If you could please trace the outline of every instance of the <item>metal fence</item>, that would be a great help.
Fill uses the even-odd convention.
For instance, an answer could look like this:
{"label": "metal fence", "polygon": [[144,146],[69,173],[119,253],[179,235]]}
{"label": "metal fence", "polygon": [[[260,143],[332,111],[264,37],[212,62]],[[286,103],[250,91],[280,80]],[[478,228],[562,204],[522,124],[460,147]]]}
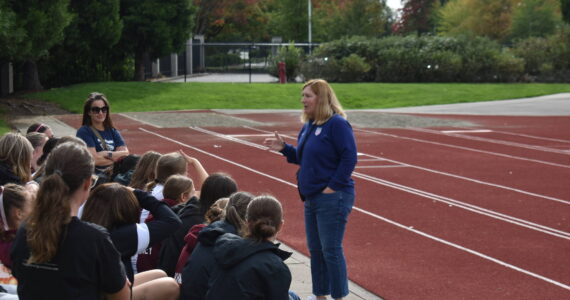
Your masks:
{"label": "metal fence", "polygon": [[291,45],[302,49],[307,55],[319,44],[310,43],[205,43],[198,39],[188,40],[186,46],[186,50],[180,53],[167,56],[153,62],[148,62],[145,69],[147,78],[154,78],[163,76],[168,77],[172,77],[186,75],[191,75],[197,73],[240,73],[244,74],[261,73],[269,73],[269,70],[272,58],[277,52],[279,48]]}

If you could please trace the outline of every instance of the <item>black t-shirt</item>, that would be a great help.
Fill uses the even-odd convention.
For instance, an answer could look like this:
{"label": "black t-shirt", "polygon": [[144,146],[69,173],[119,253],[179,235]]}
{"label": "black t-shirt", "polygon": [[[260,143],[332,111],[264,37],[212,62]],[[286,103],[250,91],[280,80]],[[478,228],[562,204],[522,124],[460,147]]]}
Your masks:
{"label": "black t-shirt", "polygon": [[20,299],[101,299],[104,293],[115,293],[122,289],[126,280],[124,267],[120,260],[120,255],[109,238],[107,230],[102,227],[86,222],[80,221],[77,217],[73,217],[63,233],[58,252],[49,263],[31,264],[26,263],[30,253],[26,240],[26,234],[25,225],[19,228],[12,250],[11,255],[13,263],[13,275],[18,279],[18,292]]}

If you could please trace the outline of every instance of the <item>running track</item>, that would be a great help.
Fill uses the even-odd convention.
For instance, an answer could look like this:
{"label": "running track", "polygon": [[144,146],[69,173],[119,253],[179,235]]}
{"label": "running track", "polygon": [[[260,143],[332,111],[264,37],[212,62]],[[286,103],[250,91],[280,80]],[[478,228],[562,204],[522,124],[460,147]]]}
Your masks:
{"label": "running track", "polygon": [[[359,162],[354,174],[357,190],[356,205],[350,217],[344,242],[350,279],[384,299],[570,299],[570,191],[568,181],[570,177],[570,117],[510,117],[442,115],[437,117],[470,121],[479,126],[468,128],[418,128],[398,129],[354,128],[359,150]],[[197,127],[163,128],[122,115],[114,115],[115,125],[120,128],[132,153],[154,150],[164,153],[181,149],[200,160],[210,173],[220,171],[228,173],[238,181],[240,189],[254,193],[271,193],[282,201],[285,211],[285,228],[278,239],[307,255],[303,224],[302,203],[298,198],[294,176],[296,167],[287,163],[283,157],[260,146],[263,139],[277,130],[293,144],[300,126],[297,113],[234,113],[235,117],[267,123],[254,127]],[[59,118],[73,127],[79,127],[80,115],[66,115]],[[163,117],[168,118],[169,112],[163,112]]]}

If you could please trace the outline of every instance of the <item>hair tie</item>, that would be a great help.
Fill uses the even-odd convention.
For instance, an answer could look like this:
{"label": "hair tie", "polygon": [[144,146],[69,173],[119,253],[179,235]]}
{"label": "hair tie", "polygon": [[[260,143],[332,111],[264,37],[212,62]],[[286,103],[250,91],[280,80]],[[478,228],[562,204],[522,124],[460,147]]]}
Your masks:
{"label": "hair tie", "polygon": [[8,221],[6,217],[4,206],[3,196],[4,188],[3,186],[0,186],[0,215],[4,230],[7,231],[9,230]]}
{"label": "hair tie", "polygon": [[57,176],[63,177],[63,173],[58,169],[55,169],[53,173],[59,175]]}
{"label": "hair tie", "polygon": [[45,125],[40,123],[40,124],[36,129],[34,132],[41,132],[39,131],[46,127],[46,125]]}

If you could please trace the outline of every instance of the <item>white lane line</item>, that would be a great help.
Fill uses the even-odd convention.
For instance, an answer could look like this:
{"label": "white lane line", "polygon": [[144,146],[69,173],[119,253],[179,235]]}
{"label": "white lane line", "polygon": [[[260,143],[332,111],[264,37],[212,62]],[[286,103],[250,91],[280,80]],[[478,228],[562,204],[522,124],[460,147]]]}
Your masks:
{"label": "white lane line", "polygon": [[[382,157],[375,156],[370,154],[366,154],[368,157],[380,159],[398,164],[400,164],[423,171],[437,174],[467,181],[489,186],[514,192],[522,194],[529,196],[536,197],[565,204],[570,205],[570,201],[549,196],[535,193],[502,185],[488,182],[472,178],[445,172],[427,168],[411,164],[406,163],[399,161]],[[258,131],[263,132],[265,131],[259,129],[250,127],[245,128]]]}
{"label": "white lane line", "polygon": [[469,130],[465,129],[467,130],[443,130],[440,132],[447,133],[487,133],[494,132],[491,130],[484,129],[478,130]]}
{"label": "white lane line", "polygon": [[[517,136],[529,138],[534,139],[564,143],[570,143],[570,140],[566,140],[560,139],[543,137],[519,133],[509,132],[508,131],[492,130],[496,133],[501,133],[501,134]],[[458,128],[463,128],[468,129],[467,127],[460,127]]]}
{"label": "white lane line", "polygon": [[377,165],[375,166],[357,166],[354,168],[359,169],[372,169],[376,168],[380,169],[385,168],[404,168],[408,166],[400,165]]}
{"label": "white lane line", "polygon": [[432,200],[437,201],[473,212],[479,214],[483,215],[502,221],[516,225],[564,239],[570,240],[570,233],[546,226],[525,220],[501,213],[457,200],[417,189],[367,175],[356,172],[354,172],[353,176],[388,187],[417,195]]}
{"label": "white lane line", "polygon": [[[493,218],[498,220],[503,221],[557,237],[570,240],[570,233],[546,226],[518,218],[464,202],[432,193],[378,178],[360,173],[354,171],[353,175],[358,178],[364,179],[385,186],[413,194],[429,199],[445,203],[449,205],[453,205],[466,210]],[[267,149],[266,147],[246,141],[238,139],[222,134],[201,128],[193,127],[192,129],[213,135],[217,137],[260,149]],[[282,154],[275,152],[273,152],[280,155]]]}
{"label": "white lane line", "polygon": [[[369,216],[422,236],[444,244],[487,260],[508,268],[522,273],[568,290],[570,290],[570,286],[546,277],[530,271],[521,268],[476,251],[423,232],[404,225],[376,214],[375,214],[354,206],[353,209]],[[260,175],[267,177],[295,188],[297,187],[297,185],[276,177],[251,168],[246,166],[200,149],[162,135],[158,133],[141,128],[138,129],[142,131],[177,144],[194,150],[204,154],[218,159]]]}
{"label": "white lane line", "polygon": [[437,237],[407,226],[373,213],[361,209],[357,207],[353,207],[353,209],[377,219],[381,220],[388,223],[405,230],[409,231],[427,238],[444,244],[457,249],[471,254],[490,261],[503,266],[510,269],[520,272],[527,275],[544,281],[560,287],[567,290],[570,290],[570,286],[538,274],[521,268],[484,254],[480,252],[459,245]]}
{"label": "white lane line", "polygon": [[275,135],[273,134],[230,134],[232,135],[227,135],[229,136],[238,138],[243,137],[271,137]]}
{"label": "white lane line", "polygon": [[146,125],[151,126],[155,128],[162,128],[162,127],[155,124],[150,123],[144,120],[138,119],[134,117],[128,115],[124,113],[119,113],[119,115],[120,115],[127,118],[135,121],[138,122],[142,123]]}
{"label": "white lane line", "polygon": [[415,138],[405,137],[386,133],[367,130],[359,129],[354,128],[354,131],[362,132],[367,133],[378,135],[386,136],[398,139],[410,140],[412,141],[431,144],[441,146],[458,149],[475,152],[488,154],[490,155],[525,161],[537,163],[541,164],[570,169],[570,165],[567,165],[550,162],[522,157],[488,151],[476,149],[460,146],[442,143],[426,140]]}
{"label": "white lane line", "polygon": [[497,144],[527,149],[546,152],[568,155],[570,154],[567,151],[559,149],[520,143],[481,137],[453,133],[453,132],[440,131],[422,128],[405,128],[408,130],[429,133],[438,135],[442,135],[465,139],[469,140],[478,141]]}

